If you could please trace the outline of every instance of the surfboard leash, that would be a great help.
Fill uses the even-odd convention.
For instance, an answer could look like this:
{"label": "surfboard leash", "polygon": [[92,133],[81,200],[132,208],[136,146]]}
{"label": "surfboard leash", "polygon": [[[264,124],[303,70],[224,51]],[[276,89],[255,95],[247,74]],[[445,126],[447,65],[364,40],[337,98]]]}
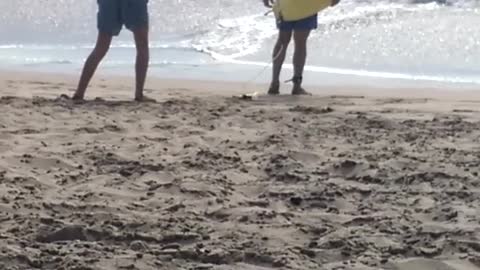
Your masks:
{"label": "surfboard leash", "polygon": [[281,43],[279,52],[273,57],[271,63],[270,63],[267,65],[258,73],[253,77],[250,79],[244,82],[244,87],[243,85],[244,91],[248,84],[250,84],[259,78],[269,67],[273,66],[273,64],[280,56],[284,49],[285,49],[283,43],[282,45]]}

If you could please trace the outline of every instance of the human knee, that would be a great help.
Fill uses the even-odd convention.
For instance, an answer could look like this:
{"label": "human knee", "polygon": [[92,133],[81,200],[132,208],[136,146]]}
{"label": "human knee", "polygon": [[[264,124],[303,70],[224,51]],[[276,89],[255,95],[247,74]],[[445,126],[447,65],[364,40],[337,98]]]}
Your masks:
{"label": "human knee", "polygon": [[285,38],[279,39],[278,43],[284,46],[288,46],[291,40],[292,39],[288,37],[288,39],[286,36]]}
{"label": "human knee", "polygon": [[301,52],[305,52],[307,49],[307,42],[295,42],[295,51]]}
{"label": "human knee", "polygon": [[292,32],[280,32],[279,36],[278,37],[277,44],[282,44],[280,45],[288,46],[291,40],[292,34]]}
{"label": "human knee", "polygon": [[309,36],[309,32],[299,31],[301,32],[295,32],[294,36],[294,40],[296,44],[306,44],[307,41]]}
{"label": "human knee", "polygon": [[143,43],[145,42],[139,42],[141,43],[137,43],[136,48],[138,54],[147,55],[148,55],[149,51],[149,46],[147,42]]}
{"label": "human knee", "polygon": [[307,40],[305,39],[301,39],[299,40],[295,40],[295,50],[299,52],[303,52],[307,50]]}
{"label": "human knee", "polygon": [[136,46],[137,56],[138,57],[145,58],[149,58],[149,49],[148,42],[137,42]]}
{"label": "human knee", "polygon": [[110,46],[108,45],[99,45],[97,46],[96,46],[92,54],[95,57],[99,59],[103,59],[109,50]]}
{"label": "human knee", "polygon": [[148,46],[144,47],[137,47],[137,57],[145,59],[148,59],[149,57],[149,50]]}
{"label": "human knee", "polygon": [[138,50],[148,48],[149,44],[149,29],[147,24],[146,26],[138,28],[137,29],[133,31],[134,35],[135,44]]}

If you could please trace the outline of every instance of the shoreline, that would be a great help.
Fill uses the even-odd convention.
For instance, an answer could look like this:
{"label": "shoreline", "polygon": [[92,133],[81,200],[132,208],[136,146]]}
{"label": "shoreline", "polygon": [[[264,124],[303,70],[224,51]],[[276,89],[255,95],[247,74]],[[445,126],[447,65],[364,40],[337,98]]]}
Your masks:
{"label": "shoreline", "polygon": [[[329,68],[313,66],[311,71],[308,65],[304,75],[304,85],[315,88],[334,88],[338,89],[347,88],[371,88],[388,90],[405,89],[418,89],[423,90],[428,89],[466,91],[479,89],[480,84],[476,83],[465,78],[454,78],[448,79],[440,76],[408,75],[397,73]],[[148,78],[163,79],[171,81],[203,81],[221,83],[249,85],[260,85],[267,84],[270,79],[271,69],[258,62],[245,60],[234,60],[230,63],[221,61],[202,64],[168,64],[150,65]],[[73,76],[80,73],[82,67],[59,64],[44,64],[40,65],[20,66],[5,67],[0,66],[0,70],[7,70],[19,72],[54,74]],[[133,61],[131,65],[123,66],[100,66],[96,75],[107,77],[134,77]],[[288,80],[292,71],[292,66],[286,62],[281,80]],[[288,85],[284,85],[285,89],[288,90]]]}
{"label": "shoreline", "polygon": [[[376,97],[409,98],[427,98],[456,101],[480,99],[480,93],[475,86],[467,87],[446,87],[432,86],[428,87],[422,86],[411,88],[396,86],[395,82],[390,85],[368,84],[360,84],[356,86],[344,85],[318,85],[305,83],[305,87],[316,96],[346,95]],[[265,95],[268,83],[251,83],[228,81],[193,79],[175,79],[158,77],[151,75],[147,77],[145,90],[147,94],[173,89],[191,90],[201,95],[211,94],[225,96],[248,94],[256,92],[260,95]],[[29,97],[40,94],[44,94],[50,97],[61,94],[71,94],[75,89],[79,74],[67,73],[24,71],[0,69],[0,80],[3,89],[10,82],[22,82],[35,81],[58,84],[47,92],[45,88],[33,88],[31,92],[4,91],[3,95],[30,94]],[[105,86],[105,82],[110,85],[122,89],[107,95],[113,98],[124,97],[129,95],[127,88],[134,86],[134,76],[104,74],[100,72],[93,78],[87,93],[87,99],[91,99],[98,95],[102,97],[108,94],[101,91]],[[290,84],[284,82],[281,87],[281,95],[289,95]]]}

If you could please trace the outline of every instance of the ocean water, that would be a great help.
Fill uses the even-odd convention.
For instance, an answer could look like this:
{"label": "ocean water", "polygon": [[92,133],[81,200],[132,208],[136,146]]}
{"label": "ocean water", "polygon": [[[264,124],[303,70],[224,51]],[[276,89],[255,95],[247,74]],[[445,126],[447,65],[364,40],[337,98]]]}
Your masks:
{"label": "ocean water", "polygon": [[[309,45],[309,54],[306,79],[313,83],[340,82],[346,82],[345,77],[369,80],[377,78],[401,80],[413,83],[420,81],[441,84],[480,84],[480,0],[343,0],[338,6],[323,11],[319,18],[319,29],[313,33]],[[270,74],[268,68],[272,48],[277,32],[272,14],[264,15],[267,11],[260,0],[150,0],[152,57],[150,74],[166,77],[183,78],[267,81]],[[96,0],[1,0],[0,5],[0,67],[49,71],[78,72],[94,43],[96,35]],[[135,52],[131,34],[125,30],[114,42],[111,50],[101,68],[102,72],[125,74],[132,72]],[[283,75],[287,79],[291,72],[287,70]],[[355,83],[356,79],[346,80]]]}

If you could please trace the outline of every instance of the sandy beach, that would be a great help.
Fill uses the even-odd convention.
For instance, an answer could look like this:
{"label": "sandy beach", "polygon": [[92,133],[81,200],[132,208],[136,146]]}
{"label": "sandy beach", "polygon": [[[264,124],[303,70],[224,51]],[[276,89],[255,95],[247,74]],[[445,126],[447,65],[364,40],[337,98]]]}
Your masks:
{"label": "sandy beach", "polygon": [[77,80],[75,76],[1,71],[0,79],[0,269],[74,269],[78,270],[111,269],[259,270],[266,269],[329,269],[480,270],[480,93],[431,89],[401,89],[397,91],[365,88],[347,89],[342,88],[316,89],[314,97],[260,97],[255,100],[242,100],[232,96],[262,90],[265,86],[212,82],[149,80],[146,93],[159,102],[144,104],[131,102],[133,79],[120,77],[98,77],[87,94],[88,102],[77,105],[61,94],[71,95]]}

